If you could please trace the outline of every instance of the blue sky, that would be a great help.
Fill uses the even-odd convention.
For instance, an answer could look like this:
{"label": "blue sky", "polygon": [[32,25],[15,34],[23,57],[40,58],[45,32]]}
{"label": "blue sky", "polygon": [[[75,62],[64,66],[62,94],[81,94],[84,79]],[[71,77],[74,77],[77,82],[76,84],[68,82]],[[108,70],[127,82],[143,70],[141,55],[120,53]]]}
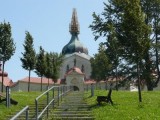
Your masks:
{"label": "blue sky", "polygon": [[[82,43],[87,47],[89,51],[89,55],[93,56],[97,52],[99,41],[94,41],[94,37],[90,28],[87,27],[91,24],[93,20],[92,15],[93,12],[100,13],[102,12],[104,7],[103,2],[108,0],[5,0],[1,0],[0,15],[0,22],[6,21],[11,23],[12,29],[12,36],[16,45],[16,50],[14,56],[10,60],[6,62],[5,71],[8,72],[10,78],[14,81],[16,81],[28,76],[28,71],[24,70],[21,66],[22,64],[20,60],[22,56],[21,52],[24,52],[23,44],[25,39],[25,31],[29,31],[34,39],[34,47],[37,53],[41,45],[45,50],[49,52],[51,51],[60,53],[64,45],[68,43],[71,37],[69,30],[69,24],[71,21],[72,12],[73,8],[76,8],[78,16],[78,20],[80,24],[80,33],[79,38]],[[33,71],[30,76],[37,76]]]}

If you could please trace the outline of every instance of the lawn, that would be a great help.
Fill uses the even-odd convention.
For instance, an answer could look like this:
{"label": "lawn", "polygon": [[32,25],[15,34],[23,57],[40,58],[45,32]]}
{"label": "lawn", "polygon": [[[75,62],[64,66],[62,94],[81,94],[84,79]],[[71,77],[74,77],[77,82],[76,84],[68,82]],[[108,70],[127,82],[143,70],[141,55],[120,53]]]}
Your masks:
{"label": "lawn", "polygon": [[6,108],[5,103],[7,102],[4,102],[0,103],[0,120],[5,120],[3,119],[7,118],[8,115],[14,115],[14,112],[15,114],[18,110],[19,111],[27,105],[34,104],[35,100],[35,98],[41,94],[41,92],[12,92],[11,97],[13,99],[17,101],[18,101],[18,105],[11,105],[11,106],[10,108]]}
{"label": "lawn", "polygon": [[139,103],[138,100],[138,94],[137,92],[121,91],[112,91],[112,99],[114,103],[113,107],[111,104],[103,103],[99,106],[98,106],[96,101],[96,97],[100,95],[107,95],[108,93],[108,91],[102,90],[95,90],[94,97],[90,97],[91,93],[89,92],[85,92],[85,99],[90,106],[91,104],[91,109],[93,113],[93,115],[95,115],[96,120],[160,120],[160,91],[156,91],[148,92],[146,91],[142,92],[142,103]]}

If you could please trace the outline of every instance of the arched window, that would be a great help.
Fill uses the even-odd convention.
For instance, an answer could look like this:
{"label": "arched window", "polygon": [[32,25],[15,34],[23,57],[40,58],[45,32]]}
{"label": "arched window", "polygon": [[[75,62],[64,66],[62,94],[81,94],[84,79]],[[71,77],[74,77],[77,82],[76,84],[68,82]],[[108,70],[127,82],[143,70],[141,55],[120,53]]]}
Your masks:
{"label": "arched window", "polygon": [[69,65],[67,65],[66,68],[66,72],[70,71],[69,70]]}
{"label": "arched window", "polygon": [[82,65],[81,68],[82,73],[84,73],[85,72],[84,65]]}

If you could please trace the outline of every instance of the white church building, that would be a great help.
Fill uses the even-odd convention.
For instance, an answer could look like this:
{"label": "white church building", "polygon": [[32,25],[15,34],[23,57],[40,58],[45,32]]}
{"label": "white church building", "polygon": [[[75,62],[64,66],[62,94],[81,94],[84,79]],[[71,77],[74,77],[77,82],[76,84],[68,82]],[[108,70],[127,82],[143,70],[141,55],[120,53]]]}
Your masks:
{"label": "white church building", "polygon": [[64,55],[64,61],[61,68],[60,69],[60,78],[68,85],[73,85],[75,90],[80,90],[80,91],[84,90],[84,85],[85,79],[89,79],[91,74],[91,67],[90,58],[91,58],[88,54],[88,50],[81,42],[78,36],[80,32],[76,9],[73,9],[73,12],[71,21],[69,31],[71,34],[71,38],[69,42],[64,46],[62,50],[62,54]]}

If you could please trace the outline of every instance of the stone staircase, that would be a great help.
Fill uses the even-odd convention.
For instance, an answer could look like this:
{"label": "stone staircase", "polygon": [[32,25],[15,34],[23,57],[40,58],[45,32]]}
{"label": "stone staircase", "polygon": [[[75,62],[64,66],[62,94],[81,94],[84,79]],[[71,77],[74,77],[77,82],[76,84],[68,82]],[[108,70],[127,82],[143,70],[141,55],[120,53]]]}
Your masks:
{"label": "stone staircase", "polygon": [[70,93],[69,93],[64,99],[60,105],[61,106],[59,106],[55,109],[54,109],[50,115],[49,120],[94,120],[94,118],[90,110],[90,109],[89,105],[86,104],[83,98],[84,93],[82,92],[75,91]]}

